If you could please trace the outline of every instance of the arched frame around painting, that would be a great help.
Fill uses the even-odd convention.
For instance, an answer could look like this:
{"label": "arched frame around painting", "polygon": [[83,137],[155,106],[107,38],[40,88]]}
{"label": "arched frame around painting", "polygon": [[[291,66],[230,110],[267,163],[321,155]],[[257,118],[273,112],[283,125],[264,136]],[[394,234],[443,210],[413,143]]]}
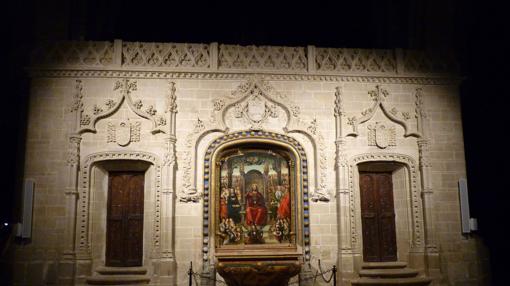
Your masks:
{"label": "arched frame around painting", "polygon": [[[214,251],[214,256],[229,255],[247,256],[258,255],[270,256],[285,255],[296,255],[303,256],[306,262],[310,257],[310,245],[308,186],[308,164],[305,151],[296,139],[279,133],[260,131],[240,131],[220,137],[212,142],[206,151],[204,159],[204,246],[204,263],[208,262],[210,255],[209,251]],[[220,183],[220,174],[221,160],[228,151],[238,149],[255,150],[259,152],[268,152],[272,150],[288,159],[291,195],[293,195],[291,207],[292,219],[291,229],[293,233],[291,240],[280,243],[265,244],[261,243],[234,245],[221,247],[217,232],[219,223],[220,201],[221,188]]]}

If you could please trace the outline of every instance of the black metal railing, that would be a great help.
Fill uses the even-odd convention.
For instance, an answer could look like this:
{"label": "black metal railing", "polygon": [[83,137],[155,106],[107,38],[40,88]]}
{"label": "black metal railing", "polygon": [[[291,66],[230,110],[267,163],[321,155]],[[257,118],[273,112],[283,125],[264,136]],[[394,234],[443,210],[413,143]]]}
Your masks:
{"label": "black metal railing", "polygon": [[[322,268],[320,260],[318,262],[318,268],[314,274],[310,276],[302,279],[300,275],[298,282],[289,283],[288,286],[295,285],[301,285],[303,284],[308,285],[315,286],[317,282],[317,278],[319,277],[327,284],[332,283],[333,286],[337,286],[337,281],[336,277],[337,269],[335,264],[331,268],[324,271]],[[190,262],[190,266],[188,272],[189,286],[193,286],[193,281],[195,286],[199,286],[201,284],[197,281],[204,279],[211,282],[218,283],[221,285],[228,285],[224,280],[218,280],[214,277],[210,277],[207,275],[202,274],[194,271],[192,262]],[[326,275],[327,273],[331,273],[328,278]],[[308,284],[306,283],[312,281],[312,284]]]}

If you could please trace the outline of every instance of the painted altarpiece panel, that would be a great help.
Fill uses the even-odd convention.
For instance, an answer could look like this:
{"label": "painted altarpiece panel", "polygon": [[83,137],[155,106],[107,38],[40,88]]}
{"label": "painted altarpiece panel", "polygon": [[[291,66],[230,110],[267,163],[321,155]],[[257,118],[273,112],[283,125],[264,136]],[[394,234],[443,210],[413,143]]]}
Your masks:
{"label": "painted altarpiece panel", "polygon": [[296,182],[294,158],[290,152],[272,146],[269,148],[244,146],[240,148],[230,148],[222,152],[216,165],[219,175],[216,179],[220,191],[216,193],[215,198],[219,203],[216,208],[215,217],[216,224],[215,228],[217,249],[221,250],[250,249],[290,247],[295,248],[296,220],[295,214],[296,204]]}

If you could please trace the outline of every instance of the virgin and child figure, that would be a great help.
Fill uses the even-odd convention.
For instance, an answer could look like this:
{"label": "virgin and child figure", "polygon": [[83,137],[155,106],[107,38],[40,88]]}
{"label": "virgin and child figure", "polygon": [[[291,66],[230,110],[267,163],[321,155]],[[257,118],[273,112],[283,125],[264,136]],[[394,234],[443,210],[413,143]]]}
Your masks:
{"label": "virgin and child figure", "polygon": [[238,199],[237,195],[233,188],[230,188],[229,191],[227,199],[227,211],[228,217],[232,219],[235,224],[237,224],[241,222],[241,216],[240,214],[241,206]]}

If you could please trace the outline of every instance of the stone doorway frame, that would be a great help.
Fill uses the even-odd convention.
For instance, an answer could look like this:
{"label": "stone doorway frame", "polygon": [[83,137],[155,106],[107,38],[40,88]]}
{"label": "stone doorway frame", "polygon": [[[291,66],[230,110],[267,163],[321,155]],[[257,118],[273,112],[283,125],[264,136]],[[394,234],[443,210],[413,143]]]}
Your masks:
{"label": "stone doorway frame", "polygon": [[[399,169],[404,168],[407,181],[407,187],[405,195],[407,212],[409,213],[409,217],[407,229],[409,239],[406,253],[403,254],[401,244],[399,248],[399,234],[397,229],[397,251],[399,260],[406,255],[409,266],[422,271],[426,271],[425,258],[423,214],[420,181],[420,172],[414,159],[409,155],[394,153],[367,153],[354,156],[349,160],[348,185],[348,195],[349,199],[347,224],[349,224],[347,228],[342,230],[344,236],[349,238],[348,244],[351,249],[341,249],[344,255],[349,254],[353,260],[351,261],[354,272],[359,271],[363,259],[362,254],[362,242],[359,183],[359,164],[375,162],[391,163],[400,165]],[[394,187],[394,200],[397,195]]]}
{"label": "stone doorway frame", "polygon": [[361,208],[362,202],[359,181],[361,172],[370,173],[391,173],[392,194],[395,229],[396,242],[395,243],[397,257],[397,261],[408,261],[409,243],[412,237],[411,214],[411,208],[409,207],[410,197],[410,181],[408,165],[394,161],[366,161],[356,164],[358,170],[353,177],[353,183],[355,187],[355,201],[357,215],[356,216],[356,222],[359,227],[357,231],[361,247],[359,248],[363,261],[365,261],[365,254],[363,251],[363,224],[361,220]]}
{"label": "stone doorway frame", "polygon": [[[160,255],[161,220],[162,182],[162,168],[159,157],[151,153],[135,151],[114,151],[94,153],[86,156],[81,165],[81,169],[79,173],[79,182],[78,189],[79,197],[77,203],[76,228],[75,238],[76,242],[76,276],[77,282],[84,280],[86,277],[92,274],[93,269],[99,262],[94,259],[91,246],[92,235],[91,231],[92,223],[91,213],[92,203],[91,199],[93,182],[91,181],[94,168],[100,164],[106,164],[113,161],[137,162],[142,162],[148,166],[147,170],[153,168],[153,173],[146,181],[152,189],[151,194],[154,201],[153,208],[154,212],[152,224],[152,228],[149,235],[144,234],[144,238],[148,236],[152,238],[151,244],[145,244],[150,246],[150,258],[158,260]],[[146,261],[142,264],[151,267],[153,263]],[[150,199],[147,196],[144,200]],[[147,229],[144,226],[144,233]],[[148,258],[144,256],[144,260]]]}

